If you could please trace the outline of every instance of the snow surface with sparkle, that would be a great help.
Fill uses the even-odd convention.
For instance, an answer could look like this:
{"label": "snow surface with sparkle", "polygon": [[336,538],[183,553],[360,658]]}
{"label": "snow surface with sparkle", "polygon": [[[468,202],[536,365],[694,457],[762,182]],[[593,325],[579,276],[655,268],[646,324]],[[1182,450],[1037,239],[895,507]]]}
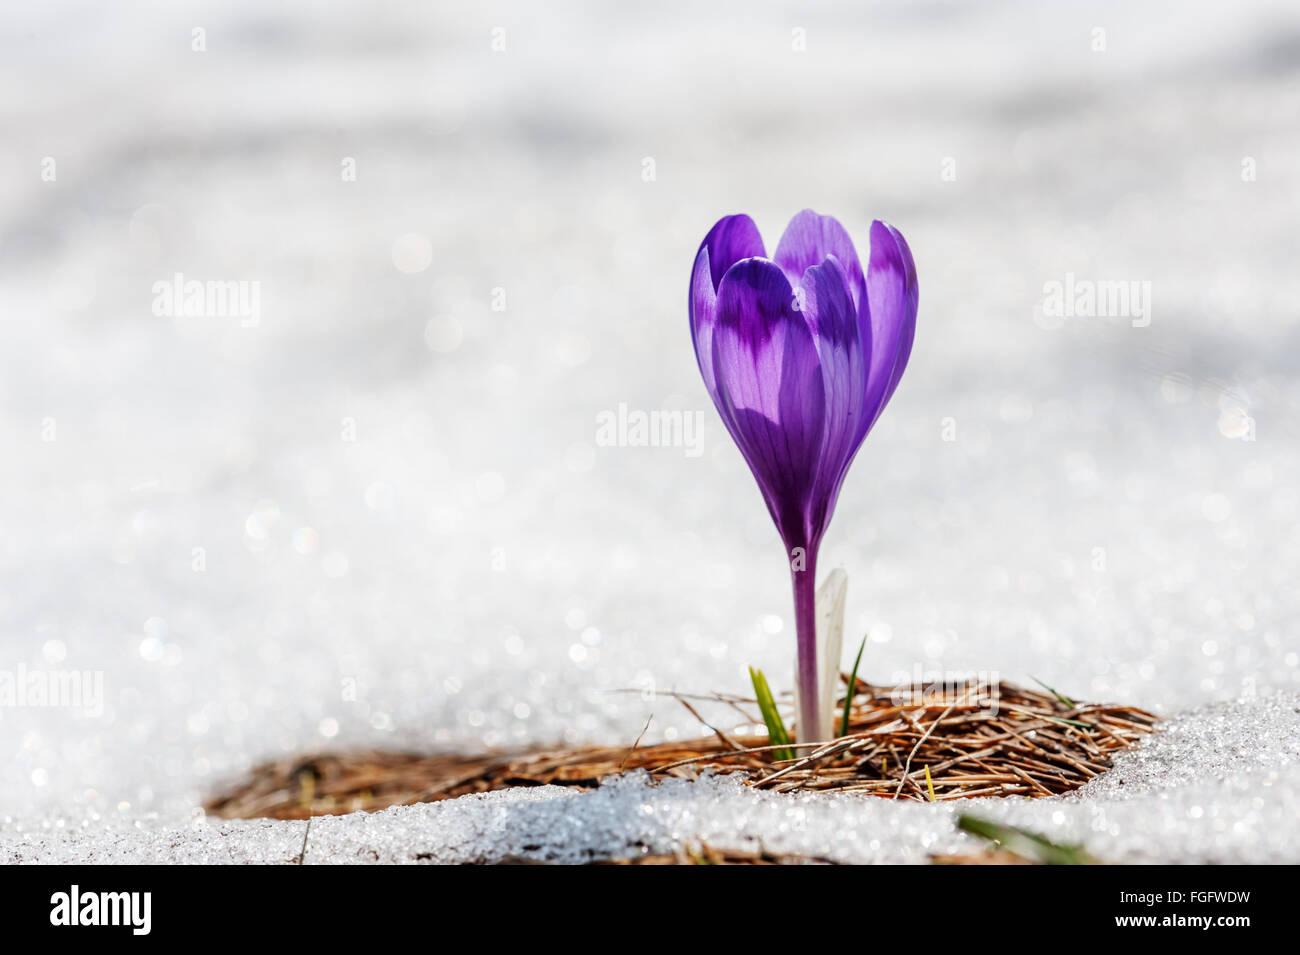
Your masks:
{"label": "snow surface with sparkle", "polygon": [[1061,843],[1083,844],[1105,861],[1120,863],[1287,863],[1295,860],[1294,839],[1273,837],[1291,830],[1300,814],[1300,696],[1242,704],[1210,706],[1171,721],[1145,748],[1121,755],[1111,771],[1070,796],[1044,799],[972,799],[931,805],[846,794],[779,794],[747,788],[734,776],[707,776],[695,783],[671,778],[653,784],[642,770],[607,780],[598,790],[583,792],[556,786],[507,790],[378,812],[316,817],[307,832],[305,821],[193,821],[185,826],[95,818],[75,827],[55,820],[6,832],[0,844],[0,862],[189,863],[296,863],[307,842],[305,863],[492,863],[522,859],[568,864],[688,850],[702,845],[757,850],[843,863],[925,863],[933,853],[976,853],[985,843],[956,831],[953,816],[964,811],[1050,834]]}
{"label": "snow surface with sparkle", "polygon": [[[1125,5],[892,3],[797,11],[767,1],[728,8],[499,4],[482,11],[314,3],[310,12],[243,3],[94,6],[56,2],[14,11],[0,45],[7,143],[0,172],[0,674],[80,672],[102,679],[102,706],[0,706],[0,861],[291,861],[301,849],[303,823],[205,821],[202,800],[266,757],[351,746],[452,749],[621,741],[681,738],[703,728],[663,691],[744,691],[750,664],[788,687],[793,652],[790,597],[781,547],[752,480],[704,393],[686,331],[685,287],[696,244],[720,214],[750,211],[773,248],[786,219],[805,205],[841,217],[864,250],[870,218],[887,218],[908,237],[919,267],[922,308],[909,372],[849,474],[820,563],[849,573],[847,657],[866,632],[865,674],[880,683],[940,670],[1040,679],[1077,698],[1135,703],[1173,719],[1078,795],[980,802],[977,810],[1124,861],[1300,862],[1300,560],[1298,247],[1300,212],[1300,15],[1280,1],[1151,12]],[[710,842],[856,861],[912,861],[976,844],[953,830],[953,809],[852,796],[757,794],[724,777],[652,786],[635,774],[588,793],[542,788],[314,821],[306,861],[580,860]],[[153,284],[174,277],[260,283],[260,318],[155,316]],[[1150,282],[1150,321],[1045,314],[1044,284],[1068,279]],[[701,413],[700,448],[603,446],[596,421],[619,408]]]}

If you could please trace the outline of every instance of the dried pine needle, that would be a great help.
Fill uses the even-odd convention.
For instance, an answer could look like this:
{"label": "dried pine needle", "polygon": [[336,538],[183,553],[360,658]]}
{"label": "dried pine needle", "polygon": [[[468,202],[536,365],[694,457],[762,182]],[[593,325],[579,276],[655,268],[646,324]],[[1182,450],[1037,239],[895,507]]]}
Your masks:
{"label": "dried pine needle", "polygon": [[978,796],[1042,797],[1072,791],[1108,768],[1113,754],[1135,744],[1155,727],[1157,717],[1133,706],[1078,704],[1051,690],[1041,692],[1006,683],[947,687],[932,697],[898,704],[893,688],[849,681],[849,720],[846,734],[826,743],[791,743],[783,723],[772,723],[772,739],[751,732],[762,716],[759,700],[728,695],[711,698],[746,715],[750,730],[682,741],[598,747],[469,756],[370,751],[321,754],[262,765],[236,787],[212,800],[207,808],[214,816],[296,818],[425,802],[517,786],[556,785],[589,788],[622,771],[643,770],[657,777],[695,778],[706,771],[739,774],[749,785],[781,792],[843,791],[878,797],[940,802]]}

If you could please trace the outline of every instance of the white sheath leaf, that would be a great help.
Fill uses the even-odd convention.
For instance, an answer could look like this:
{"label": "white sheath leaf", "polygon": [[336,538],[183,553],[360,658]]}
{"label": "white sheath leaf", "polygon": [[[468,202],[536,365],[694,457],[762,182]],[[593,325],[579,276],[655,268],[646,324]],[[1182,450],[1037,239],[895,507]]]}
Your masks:
{"label": "white sheath leaf", "polygon": [[[801,726],[799,734],[801,739],[824,741],[833,739],[835,690],[838,682],[842,648],[847,587],[847,574],[837,567],[824,580],[815,595],[815,609],[817,633],[818,693],[819,724],[806,734]],[[796,712],[800,712],[798,697],[800,691],[796,680]]]}

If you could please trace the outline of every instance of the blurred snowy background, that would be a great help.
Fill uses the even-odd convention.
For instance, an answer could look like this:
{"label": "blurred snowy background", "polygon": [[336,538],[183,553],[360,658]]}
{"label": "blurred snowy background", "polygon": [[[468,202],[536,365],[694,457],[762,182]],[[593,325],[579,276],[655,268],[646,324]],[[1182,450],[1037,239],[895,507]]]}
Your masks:
{"label": "blurred snowy background", "polygon": [[[0,819],[15,833],[52,819],[185,820],[212,789],[268,755],[358,745],[477,748],[568,741],[631,741],[653,710],[652,739],[701,729],[663,690],[743,690],[751,663],[787,687],[793,653],[790,598],[781,547],[745,465],[716,418],[693,362],[684,299],[697,243],[721,214],[749,211],[773,246],[788,218],[806,205],[841,218],[864,249],[870,219],[887,218],[909,238],[919,267],[922,306],[910,371],[849,476],[821,563],[848,571],[850,648],[870,633],[864,668],[878,682],[921,667],[1039,678],[1079,697],[1133,702],[1161,712],[1300,689],[1298,224],[1300,213],[1300,14],[1293,4],[746,3],[706,5],[339,3],[38,4],[7,9],[0,44],[0,444],[0,670],[10,676],[85,671],[102,677],[102,707],[0,705]],[[597,421],[620,407],[702,414],[699,449],[601,445]],[[1044,287],[1068,279],[1150,283],[1145,316],[1053,316]],[[176,276],[257,290],[257,315],[156,315],[155,286]]]}

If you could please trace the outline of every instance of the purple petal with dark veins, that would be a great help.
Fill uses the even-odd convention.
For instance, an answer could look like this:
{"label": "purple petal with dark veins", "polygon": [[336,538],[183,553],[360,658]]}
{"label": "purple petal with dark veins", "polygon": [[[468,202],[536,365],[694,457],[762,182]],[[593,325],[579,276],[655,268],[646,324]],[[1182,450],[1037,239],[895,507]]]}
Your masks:
{"label": "purple petal with dark veins", "polygon": [[726,273],[719,288],[713,339],[715,399],[723,420],[753,471],[779,531],[789,546],[808,546],[813,529],[808,524],[808,504],[817,482],[825,422],[825,386],[818,347],[805,316],[793,308],[793,289],[781,269],[766,259],[751,258],[737,263]]}
{"label": "purple petal with dark veins", "polygon": [[905,296],[903,322],[897,359],[890,383],[886,390],[883,404],[887,404],[898,384],[909,360],[915,334],[915,326],[919,305],[919,287],[913,258],[910,248],[901,233],[887,223],[880,222],[889,232],[897,244],[903,263],[905,275]]}
{"label": "purple petal with dark veins", "polygon": [[864,436],[863,420],[867,381],[865,356],[861,341],[857,311],[850,293],[847,279],[836,257],[831,255],[822,264],[810,268],[803,277],[802,286],[805,317],[812,329],[822,367],[826,404],[824,435],[816,485],[809,502],[809,522],[818,539],[829,520],[844,475]]}
{"label": "purple petal with dark veins", "polygon": [[805,209],[792,218],[781,238],[773,259],[785,272],[792,284],[798,284],[807,270],[822,263],[830,255],[834,255],[843,269],[855,306],[862,301],[863,273],[855,247],[847,231],[834,217],[820,215],[810,209]]}
{"label": "purple petal with dark veins", "polygon": [[697,362],[711,397],[715,395],[716,388],[713,367],[712,337],[716,321],[716,294],[711,278],[709,251],[703,245],[697,254],[693,271],[689,296],[689,312],[692,335]]}
{"label": "purple petal with dark veins", "polygon": [[908,360],[914,336],[919,295],[915,270],[910,251],[898,232],[877,219],[872,225],[870,258],[866,278],[866,297],[860,306],[859,319],[863,337],[870,340],[866,402],[868,413],[863,434],[874,424],[896,387]]}
{"label": "purple petal with dark veins", "polygon": [[767,256],[759,229],[747,214],[725,216],[717,222],[706,236],[701,245],[701,249],[708,248],[712,288],[717,291],[723,277],[733,264],[746,258]]}

